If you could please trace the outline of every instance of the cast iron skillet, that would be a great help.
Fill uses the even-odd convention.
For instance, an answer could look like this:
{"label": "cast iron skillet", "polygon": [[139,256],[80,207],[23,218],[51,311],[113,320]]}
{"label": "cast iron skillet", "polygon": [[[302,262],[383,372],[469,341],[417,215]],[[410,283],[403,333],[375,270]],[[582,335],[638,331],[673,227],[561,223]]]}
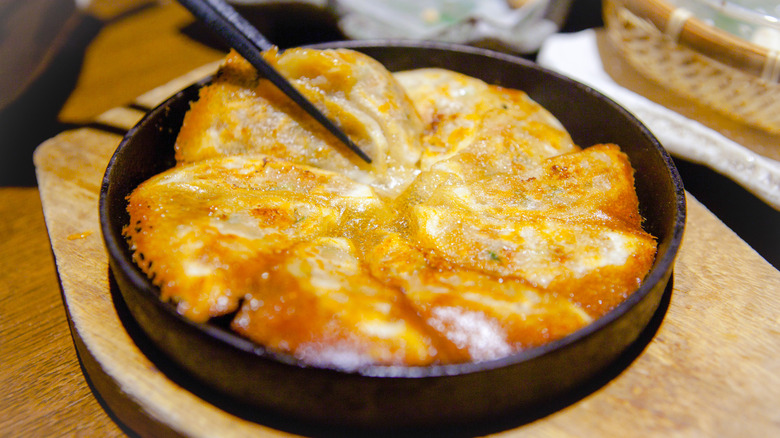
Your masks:
{"label": "cast iron skillet", "polygon": [[348,426],[409,427],[471,422],[527,409],[550,401],[590,379],[608,365],[638,337],[656,311],[672,271],[673,261],[681,241],[685,218],[685,203],[682,183],[670,157],[648,130],[624,109],[593,90],[522,59],[475,48],[431,43],[385,41],[332,43],[315,47],[347,47],[369,54],[393,71],[425,67],[442,67],[461,72],[491,83],[524,90],[561,121],[580,146],[611,142],[621,145],[636,171],[636,184],[645,230],[658,238],[658,253],[653,266],[642,286],[618,307],[590,325],[562,339],[543,346],[487,362],[425,367],[369,366],[351,372],[304,365],[291,356],[268,351],[215,323],[195,324],[178,315],[173,305],[159,301],[159,292],[131,260],[131,254],[121,231],[128,220],[125,197],[142,181],[174,165],[173,144],[189,102],[197,98],[199,84],[183,90],[152,111],[128,133],[109,162],[100,193],[100,218],[111,269],[125,303],[143,331],[170,359],[206,385],[248,407],[309,421]]}

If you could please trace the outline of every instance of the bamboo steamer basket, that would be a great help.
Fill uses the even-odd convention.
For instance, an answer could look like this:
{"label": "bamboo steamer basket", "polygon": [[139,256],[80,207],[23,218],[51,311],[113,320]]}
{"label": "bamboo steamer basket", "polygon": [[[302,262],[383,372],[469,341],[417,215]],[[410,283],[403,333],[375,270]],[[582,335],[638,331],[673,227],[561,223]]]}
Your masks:
{"label": "bamboo steamer basket", "polygon": [[710,25],[692,15],[689,11],[662,0],[603,0],[604,21],[609,38],[621,54],[637,71],[668,89],[708,107],[731,118],[773,134],[780,134],[780,52],[758,45]]}

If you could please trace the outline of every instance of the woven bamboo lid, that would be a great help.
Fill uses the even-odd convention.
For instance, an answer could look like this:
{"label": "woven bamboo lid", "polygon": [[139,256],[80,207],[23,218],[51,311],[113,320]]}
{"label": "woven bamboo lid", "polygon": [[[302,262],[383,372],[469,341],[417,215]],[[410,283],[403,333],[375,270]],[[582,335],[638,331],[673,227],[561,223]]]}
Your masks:
{"label": "woven bamboo lid", "polygon": [[771,82],[780,82],[780,51],[758,45],[704,22],[693,15],[686,9],[675,5],[663,0],[623,0],[624,7],[636,15],[650,22],[660,30],[680,44],[697,52],[729,66]]}
{"label": "woven bamboo lid", "polygon": [[[608,35],[621,54],[637,71],[680,95],[702,104],[731,118],[775,135],[780,135],[780,51],[759,45],[706,23],[687,10],[663,0],[603,0],[605,22]],[[760,27],[780,34],[780,27]],[[721,6],[727,3],[717,2]]]}

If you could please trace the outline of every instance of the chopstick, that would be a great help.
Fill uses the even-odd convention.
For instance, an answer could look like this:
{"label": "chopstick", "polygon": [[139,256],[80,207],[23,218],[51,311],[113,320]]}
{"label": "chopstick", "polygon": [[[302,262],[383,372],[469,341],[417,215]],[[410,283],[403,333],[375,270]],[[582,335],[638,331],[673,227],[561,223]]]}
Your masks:
{"label": "chopstick", "polygon": [[367,163],[373,161],[347,135],[318,109],[272,66],[266,62],[261,53],[274,47],[258,30],[247,21],[233,8],[222,0],[177,0],[194,15],[203,22],[285,94],[290,98],[363,160]]}

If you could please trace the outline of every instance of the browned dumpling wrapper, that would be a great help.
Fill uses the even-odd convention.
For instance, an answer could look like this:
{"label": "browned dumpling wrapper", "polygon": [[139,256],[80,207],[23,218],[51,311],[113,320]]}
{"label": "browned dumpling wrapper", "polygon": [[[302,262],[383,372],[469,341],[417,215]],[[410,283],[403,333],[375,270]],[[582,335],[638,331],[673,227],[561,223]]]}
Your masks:
{"label": "browned dumpling wrapper", "polygon": [[124,231],[134,252],[134,259],[161,289],[163,299],[177,301],[179,312],[194,320],[200,321],[234,311],[242,298],[256,288],[265,273],[275,265],[277,256],[297,242],[308,241],[336,229],[344,233],[367,226],[362,221],[382,220],[382,203],[371,188],[334,173],[265,157],[222,157],[174,168],[150,179],[137,188],[129,197],[128,209],[131,221]]}
{"label": "browned dumpling wrapper", "polygon": [[611,310],[638,288],[654,261],[656,239],[642,230],[631,164],[617,145],[576,146],[556,118],[521,91],[502,88],[448,70],[426,69],[392,74],[372,59],[352,51],[295,49],[265,54],[302,92],[339,122],[376,161],[370,167],[359,162],[235,54],[231,54],[212,85],[205,87],[187,115],[176,145],[177,166],[141,184],[128,198],[131,221],[125,231],[136,262],[184,316],[200,322],[219,315],[232,315],[232,330],[275,351],[288,353],[309,364],[349,369],[370,364],[418,366],[494,359],[565,337]]}

